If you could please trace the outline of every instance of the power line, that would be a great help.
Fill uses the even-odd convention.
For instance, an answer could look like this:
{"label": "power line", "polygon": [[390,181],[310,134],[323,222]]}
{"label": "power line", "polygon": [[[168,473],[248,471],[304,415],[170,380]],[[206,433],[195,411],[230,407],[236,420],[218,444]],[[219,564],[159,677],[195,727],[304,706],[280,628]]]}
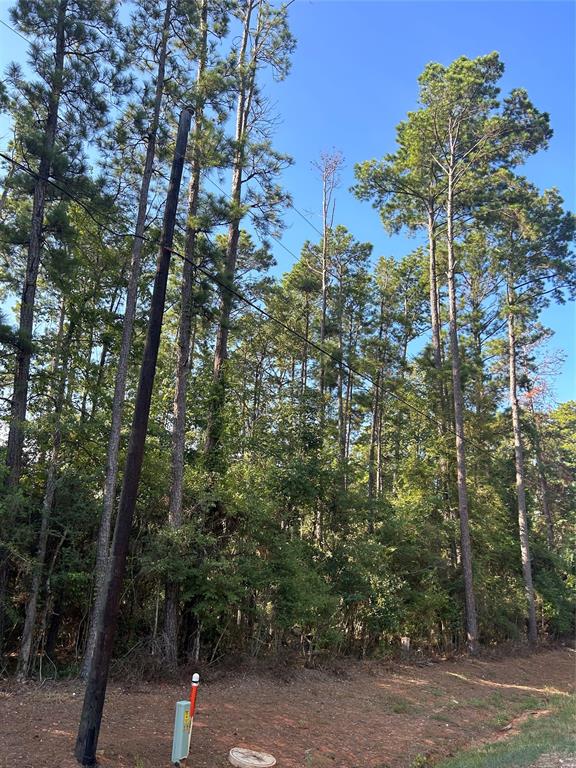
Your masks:
{"label": "power line", "polygon": [[[230,200],[230,195],[216,182],[208,175],[207,171],[203,170],[201,172],[204,179],[210,183],[226,197]],[[279,245],[291,256],[298,261],[298,256],[276,236],[270,232],[270,237]],[[248,213],[255,222],[258,218],[252,210],[248,210]]]}
{"label": "power line", "polygon": [[[301,211],[297,208],[291,200],[288,202],[288,206],[293,210],[317,233],[322,237],[324,236],[324,233]],[[264,187],[260,180],[257,177],[256,180],[262,189],[265,191]]]}
{"label": "power line", "polygon": [[[323,236],[323,232],[298,208],[297,208],[292,201],[288,202],[288,206],[293,210],[317,233],[321,236]],[[18,36],[27,43],[31,45],[33,44],[31,40],[9,24],[1,19],[0,20],[0,24]],[[110,106],[114,108],[116,106],[102,95],[102,99]],[[292,252],[287,249],[285,245],[275,238],[274,238],[281,246],[287,250],[290,254],[296,258]],[[212,179],[209,179],[214,185],[218,187]],[[259,184],[263,189],[261,182],[257,179]]]}
{"label": "power line", "polygon": [[[471,439],[461,435],[449,425],[441,423],[435,416],[415,406],[407,400],[389,388],[384,388],[369,375],[359,370],[354,366],[339,359],[328,350],[275,316],[229,285],[211,271],[189,259],[182,253],[170,247],[170,252],[192,266],[196,270],[269,320],[330,359],[339,366],[361,379],[369,383],[378,391],[386,393],[411,410],[438,426],[461,438],[491,458],[484,448]],[[130,238],[136,237],[132,232],[118,232],[96,216],[93,210],[75,195],[51,179],[45,179],[46,182],[66,195],[83,209],[97,225],[115,237]],[[40,180],[40,175],[33,171],[4,153],[0,151],[0,158],[12,163],[34,178]],[[155,246],[163,247],[162,243],[158,240],[142,235],[143,240]]]}
{"label": "power line", "polygon": [[0,19],[0,24],[1,24],[5,27],[11,31],[23,40],[31,45],[32,45],[32,41],[6,22],[4,20]]}
{"label": "power line", "polygon": [[[323,238],[324,234],[315,224],[290,201],[286,204],[293,210],[317,233]],[[28,44],[33,45],[31,40],[5,21],[0,18],[0,24],[18,36]],[[275,235],[270,234],[270,237],[297,261],[299,257]],[[230,195],[208,175],[206,171],[202,171],[202,175],[208,181],[224,195],[230,199]],[[535,282],[545,280],[556,275],[556,272],[549,275],[534,278],[513,288],[516,289]],[[101,99],[114,109],[117,106],[107,99],[101,93]],[[248,213],[254,220],[258,219],[255,213],[249,209]],[[545,295],[555,289],[551,289],[540,295]],[[128,236],[137,237],[137,235],[126,234],[121,236]],[[187,109],[187,104],[182,105],[178,104],[177,105]],[[256,179],[263,190],[264,189],[262,183]],[[82,201],[75,199],[79,204],[83,205]],[[66,194],[70,194],[65,190],[60,188]],[[566,283],[560,286],[560,288],[565,287]],[[376,184],[383,189],[380,184]],[[86,211],[91,215],[86,207]]]}
{"label": "power line", "polygon": [[[486,449],[471,439],[461,435],[449,425],[441,423],[435,416],[418,408],[407,400],[391,390],[383,387],[370,376],[340,359],[311,339],[290,326],[224,282],[219,277],[200,265],[187,258],[184,254],[171,247],[170,252],[190,265],[222,288],[230,293],[241,301],[303,342],[327,357],[339,366],[372,385],[376,390],[389,395],[396,400],[436,425],[458,437],[488,456]],[[46,179],[47,182],[82,207],[95,223],[116,237],[135,238],[135,234],[128,232],[118,232],[97,218],[89,207],[75,195],[51,179]],[[0,151],[0,157],[16,165],[23,171],[36,179],[40,179],[40,175]],[[142,240],[156,246],[162,246],[162,242],[141,234]],[[224,195],[228,196],[226,192],[217,184],[212,182]],[[289,253],[294,254],[285,246]]]}
{"label": "power line", "polygon": [[[449,426],[441,423],[432,414],[417,408],[412,404],[390,389],[385,389],[369,375],[361,372],[353,366],[341,360],[320,345],[291,327],[224,282],[210,271],[186,258],[185,255],[171,248],[172,253],[188,263],[222,288],[228,291],[237,298],[311,347],[325,355],[339,366],[347,370],[359,378],[369,383],[378,391],[386,392],[399,402],[443,429],[447,430],[484,452],[483,448]],[[117,232],[98,219],[90,208],[84,202],[51,179],[46,177],[45,181],[77,203],[90,217],[97,225],[105,229],[111,234],[117,237],[133,238],[139,236],[134,233]],[[26,173],[39,180],[39,175],[19,162],[0,152],[0,157],[12,163]],[[289,206],[319,234],[323,236],[322,232],[300,211],[291,202]],[[299,257],[276,236],[271,233],[270,237],[297,261]],[[207,180],[225,196],[231,199],[228,193],[208,175],[206,171],[202,171],[203,177]],[[30,40],[13,27],[0,19],[0,23],[31,45]],[[163,245],[159,242],[142,234],[141,239],[157,246]],[[249,209],[248,213],[256,221],[257,215]],[[110,106],[112,104],[104,98]]]}

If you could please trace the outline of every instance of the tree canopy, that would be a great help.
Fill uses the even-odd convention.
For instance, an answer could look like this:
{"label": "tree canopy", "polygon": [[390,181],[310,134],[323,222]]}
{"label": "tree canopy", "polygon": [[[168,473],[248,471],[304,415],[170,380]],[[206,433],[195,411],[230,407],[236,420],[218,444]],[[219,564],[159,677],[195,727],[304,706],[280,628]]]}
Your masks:
{"label": "tree canopy", "polygon": [[[573,630],[573,549],[576,404],[552,402],[546,370],[553,367],[541,311],[572,296],[575,287],[574,218],[555,189],[541,190],[519,172],[526,157],[545,150],[552,134],[548,115],[534,106],[522,87],[500,95],[504,65],[497,53],[427,65],[420,77],[416,110],[397,118],[396,150],[358,164],[353,191],[340,188],[341,154],[325,152],[309,171],[323,215],[316,239],[303,241],[298,259],[284,275],[272,270],[287,208],[299,206],[283,186],[283,172],[293,161],[274,145],[275,108],[262,85],[288,78],[295,47],[285,6],[259,0],[136,0],[124,8],[114,0],[17,0],[10,15],[14,30],[29,39],[29,68],[12,64],[0,89],[0,105],[9,114],[13,139],[0,157],[0,284],[5,308],[0,321],[0,349],[3,480],[0,513],[0,668],[33,676],[50,662],[57,671],[88,669],[108,581],[111,545],[145,338],[178,117],[185,107],[193,112],[179,205],[146,445],[121,600],[117,655],[131,654],[144,668],[235,654],[299,655],[310,665],[325,653],[389,654],[408,636],[414,648],[443,653],[521,638],[558,637]],[[421,232],[426,243],[397,259],[376,251],[351,221],[340,220],[335,200],[348,193],[374,206],[387,232]]]}

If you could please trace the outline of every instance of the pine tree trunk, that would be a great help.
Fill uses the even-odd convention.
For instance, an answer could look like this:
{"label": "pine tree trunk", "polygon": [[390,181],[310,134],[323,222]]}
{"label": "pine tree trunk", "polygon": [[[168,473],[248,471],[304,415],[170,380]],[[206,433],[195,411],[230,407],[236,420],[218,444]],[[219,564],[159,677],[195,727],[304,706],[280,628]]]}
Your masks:
{"label": "pine tree trunk", "polygon": [[75,749],[75,756],[82,765],[91,766],[96,763],[96,753],[110,665],[116,633],[122,589],[134,513],[136,507],[152,398],[164,314],[167,284],[171,259],[180,187],[191,121],[189,110],[181,110],[165,205],[159,252],[150,306],[148,326],[138,381],[133,417],[112,544],[111,561],[103,618],[98,627],[98,633],[87,681]]}
{"label": "pine tree trunk", "polygon": [[[110,352],[111,342],[108,337],[102,344],[101,349],[97,375],[93,388],[93,392],[89,417],[88,421],[92,422],[97,412],[99,403],[99,399],[102,393],[102,384],[105,371],[107,358]],[[108,309],[109,314],[113,315],[117,314],[120,301],[120,288],[119,286],[114,289],[113,296],[109,304]]]}
{"label": "pine tree trunk", "polygon": [[429,274],[429,298],[432,333],[434,367],[436,372],[439,407],[438,412],[438,431],[440,454],[439,462],[440,472],[440,481],[444,506],[444,515],[446,520],[453,520],[453,512],[450,502],[450,481],[448,463],[446,455],[448,423],[449,422],[446,389],[444,379],[441,333],[440,301],[437,274],[436,247],[436,225],[433,211],[429,211],[428,218]]}
{"label": "pine tree trunk", "polygon": [[468,646],[471,653],[476,653],[478,649],[478,637],[476,605],[473,581],[472,554],[469,525],[464,428],[464,408],[461,377],[461,369],[458,336],[456,286],[453,228],[453,181],[452,172],[448,173],[447,206],[446,213],[448,269],[447,273],[449,297],[449,328],[454,406],[454,420],[456,436],[456,452],[458,503],[460,526],[461,552],[465,594],[467,636]]}
{"label": "pine tree trunk", "polygon": [[51,170],[58,122],[58,112],[62,89],[64,85],[65,25],[68,0],[61,0],[58,6],[58,13],[55,33],[54,72],[48,103],[47,114],[37,180],[34,189],[25,279],[20,304],[19,331],[19,345],[17,351],[6,460],[8,472],[6,480],[8,487],[14,487],[18,484],[22,468],[23,448],[32,347],[36,289],[40,264],[46,193]]}
{"label": "pine tree trunk", "polygon": [[346,410],[344,390],[344,378],[343,357],[344,353],[343,346],[342,330],[340,324],[339,335],[339,354],[340,364],[338,365],[337,378],[338,423],[338,436],[340,459],[341,464],[343,468],[346,456]]}
{"label": "pine tree trunk", "polygon": [[373,499],[376,495],[376,456],[378,437],[379,439],[378,431],[380,400],[381,369],[379,368],[377,373],[372,395],[372,412],[370,434],[370,439],[368,461],[368,498]]}
{"label": "pine tree trunk", "polygon": [[[84,382],[82,398],[80,409],[80,423],[83,424],[87,421],[88,415],[87,409],[89,392],[89,385],[92,355],[94,348],[94,326],[92,323],[89,330],[86,354],[86,363],[84,373]],[[95,286],[94,293],[96,294],[98,290],[98,286]]]}
{"label": "pine tree trunk", "polygon": [[[304,341],[302,356],[303,355],[301,371],[301,386],[300,395],[301,399],[304,398],[308,384],[308,342]],[[310,310],[308,294],[306,294],[305,305],[305,326],[304,333],[305,339],[308,339],[310,328]]]}
{"label": "pine tree trunk", "polygon": [[[212,393],[205,448],[206,466],[210,471],[221,471],[222,467],[221,456],[223,423],[223,413],[226,397],[224,375],[224,367],[228,354],[228,341],[233,303],[233,296],[231,292],[222,287],[220,302],[220,316],[214,355]],[[223,280],[224,284],[231,287],[234,280],[240,233],[240,220],[236,218],[230,223],[229,229]],[[233,200],[240,202],[240,193],[242,181],[242,170],[240,166],[236,166],[233,175]]]}
{"label": "pine tree trunk", "polygon": [[[348,461],[350,454],[350,450],[352,426],[352,403],[354,392],[354,375],[350,372],[347,378],[345,405],[345,435],[344,460]],[[346,474],[346,484],[348,479]]]}
{"label": "pine tree trunk", "polygon": [[[203,103],[196,107],[193,146],[194,157],[189,188],[189,198],[185,244],[185,258],[182,268],[175,393],[173,407],[172,449],[171,460],[171,482],[169,502],[168,521],[171,529],[176,531],[182,526],[182,511],[184,476],[184,462],[186,423],[186,394],[193,353],[192,337],[194,264],[196,259],[196,218],[198,211],[201,167],[200,148],[203,113]],[[178,649],[178,586],[169,580],[166,585],[164,611],[164,640],[166,661],[171,666],[177,665]],[[206,63],[207,49],[207,0],[203,0],[201,8],[201,49],[196,80],[197,88],[201,87]]]}
{"label": "pine tree trunk", "polygon": [[[376,456],[376,492],[377,496],[381,496],[384,490],[384,476],[383,465],[384,461],[383,446],[383,436],[385,432],[384,427],[384,419],[382,403],[382,392],[380,393],[381,403],[378,412],[377,433]],[[383,373],[382,372],[381,381],[383,377]]]}
{"label": "pine tree trunk", "polygon": [[[48,615],[52,615],[53,605],[53,598],[51,586],[52,575],[61,549],[68,534],[69,533],[65,530],[57,544],[52,555],[45,577],[44,592],[45,594],[44,603],[38,624],[38,630],[36,639],[33,645],[33,651],[31,655],[32,660],[38,659],[39,667],[39,678],[42,683],[42,662],[44,654],[51,655],[46,652]],[[34,666],[31,662],[29,670],[31,675],[34,671]]]}
{"label": "pine tree trunk", "polygon": [[[241,82],[237,102],[235,137],[236,150],[233,165],[231,192],[232,215],[229,226],[223,277],[223,284],[232,288],[235,276],[240,234],[242,188],[249,115],[254,92],[256,63],[254,58],[260,31],[260,17],[252,45],[254,51],[247,66],[246,61],[246,54],[250,36],[250,20],[255,4],[254,0],[247,0],[243,26],[242,40],[238,57],[238,69],[241,74]],[[222,287],[220,298],[220,317],[215,348],[213,370],[212,393],[205,446],[205,457],[206,467],[211,471],[222,471],[221,448],[223,425],[223,412],[226,400],[224,373],[224,367],[228,352],[228,340],[233,301],[232,292]]]}
{"label": "pine tree trunk", "polygon": [[7,551],[0,547],[0,659],[3,654],[4,648],[4,637],[6,629],[6,615],[7,599],[10,577],[10,573],[9,562],[7,556]]}
{"label": "pine tree trunk", "polygon": [[[329,250],[328,241],[329,237],[328,214],[328,204],[326,184],[326,178],[323,178],[323,196],[322,203],[323,219],[322,252],[321,279],[321,307],[320,330],[320,345],[323,349],[326,336],[327,303],[329,279]],[[321,430],[323,426],[325,414],[325,389],[326,363],[324,358],[324,354],[320,351],[320,416]]]}
{"label": "pine tree trunk", "polygon": [[443,410],[445,397],[442,376],[442,355],[440,325],[439,296],[437,281],[436,246],[436,230],[434,218],[431,211],[428,218],[429,273],[429,297],[432,333],[434,363],[438,377],[438,386],[442,410]]}
{"label": "pine tree trunk", "polygon": [[[382,363],[380,361],[376,376],[375,386],[373,390],[372,405],[372,413],[368,464],[368,495],[370,499],[375,498],[378,494],[378,486],[377,479],[378,475],[377,466],[377,450],[380,439],[380,432],[379,428],[381,403],[381,384],[383,372],[382,367]],[[384,302],[381,300],[378,333],[378,354],[380,354],[380,349],[384,331]]]}
{"label": "pine tree trunk", "polygon": [[65,338],[63,338],[63,332],[65,315],[64,302],[62,302],[59,323],[57,350],[52,365],[52,376],[57,376],[60,368],[60,374],[55,395],[55,424],[42,509],[41,526],[29,598],[27,603],[24,626],[22,633],[18,664],[17,676],[21,680],[27,677],[30,671],[33,640],[36,618],[49,532],[49,520],[51,515],[59,472],[60,450],[62,438],[61,420],[69,361],[70,345],[75,325],[71,321]]}
{"label": "pine tree trunk", "polygon": [[555,549],[554,521],[549,501],[549,492],[542,450],[542,446],[536,414],[532,400],[531,401],[531,408],[534,425],[534,448],[536,457],[538,481],[542,511],[546,522],[547,544],[550,551]]}
{"label": "pine tree trunk", "polygon": [[509,358],[509,392],[512,415],[513,435],[514,441],[519,532],[523,577],[528,610],[528,635],[530,643],[536,645],[538,637],[534,590],[533,585],[529,542],[528,521],[526,504],[524,460],[519,408],[517,393],[516,368],[516,346],[515,327],[513,310],[514,298],[512,289],[508,285],[508,313],[507,322],[508,326]]}
{"label": "pine tree trunk", "polygon": [[132,249],[130,274],[127,289],[121,344],[115,381],[111,418],[111,425],[108,443],[102,509],[98,536],[95,575],[95,594],[91,615],[86,649],[84,655],[81,672],[83,678],[88,674],[100,623],[103,615],[109,572],[110,535],[115,501],[122,420],[130,351],[136,310],[138,287],[141,265],[141,255],[145,228],[149,189],[152,177],[160,112],[164,86],[166,57],[172,11],[171,0],[167,0],[163,24],[161,44],[159,54],[154,105],[139,196],[139,204]]}
{"label": "pine tree trunk", "polygon": [[55,598],[52,607],[50,618],[48,622],[45,646],[45,653],[48,658],[53,659],[57,645],[58,636],[60,628],[64,608],[62,596],[59,592]]}

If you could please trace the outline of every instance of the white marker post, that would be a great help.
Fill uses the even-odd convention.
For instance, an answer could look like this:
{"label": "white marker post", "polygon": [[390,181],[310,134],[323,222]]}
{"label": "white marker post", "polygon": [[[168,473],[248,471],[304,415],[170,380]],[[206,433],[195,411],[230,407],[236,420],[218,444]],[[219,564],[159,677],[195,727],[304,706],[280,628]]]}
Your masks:
{"label": "white marker post", "polygon": [[199,683],[199,676],[196,672],[193,676],[192,681],[189,701],[186,700],[178,701],[176,705],[171,761],[175,765],[179,766],[181,760],[187,759],[190,749],[190,742],[196,701],[197,691]]}

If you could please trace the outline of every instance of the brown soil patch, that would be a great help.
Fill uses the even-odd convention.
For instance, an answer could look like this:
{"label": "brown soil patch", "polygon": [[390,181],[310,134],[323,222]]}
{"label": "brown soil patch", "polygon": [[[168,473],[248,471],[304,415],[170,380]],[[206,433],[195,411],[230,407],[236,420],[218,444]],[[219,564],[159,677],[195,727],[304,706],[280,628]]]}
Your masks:
{"label": "brown soil patch", "polygon": [[[243,746],[274,753],[281,768],[407,768],[419,754],[436,759],[502,733],[502,719],[509,711],[513,730],[519,722],[512,717],[523,709],[545,709],[547,697],[574,691],[574,652],[566,648],[499,660],[475,659],[424,664],[385,666],[376,662],[347,664],[341,676],[315,670],[299,670],[288,683],[253,673],[235,672],[200,687],[192,740],[191,768],[225,768],[230,747]],[[72,752],[83,694],[80,682],[8,685],[0,691],[0,768],[12,768],[17,765],[33,768],[77,768]],[[99,743],[99,758],[102,768],[169,768],[175,700],[187,697],[187,679],[181,684],[110,684]]]}

